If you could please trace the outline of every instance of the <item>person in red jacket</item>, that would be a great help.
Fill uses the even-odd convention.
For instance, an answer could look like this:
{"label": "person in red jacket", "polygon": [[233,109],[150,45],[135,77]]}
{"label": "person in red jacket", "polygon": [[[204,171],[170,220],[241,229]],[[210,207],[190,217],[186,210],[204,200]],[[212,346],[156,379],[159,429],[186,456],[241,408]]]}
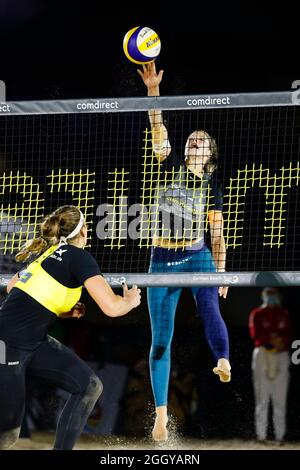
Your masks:
{"label": "person in red jacket", "polygon": [[273,410],[273,423],[275,439],[279,441],[283,441],[286,430],[286,408],[289,377],[289,368],[290,362],[289,349],[291,341],[291,328],[289,316],[289,312],[281,306],[281,297],[279,291],[275,288],[265,288],[262,292],[263,305],[252,310],[249,317],[249,325],[250,335],[253,341],[254,345],[252,360],[252,366],[255,402],[255,422],[257,440],[264,441],[267,435],[269,403],[271,399]]}

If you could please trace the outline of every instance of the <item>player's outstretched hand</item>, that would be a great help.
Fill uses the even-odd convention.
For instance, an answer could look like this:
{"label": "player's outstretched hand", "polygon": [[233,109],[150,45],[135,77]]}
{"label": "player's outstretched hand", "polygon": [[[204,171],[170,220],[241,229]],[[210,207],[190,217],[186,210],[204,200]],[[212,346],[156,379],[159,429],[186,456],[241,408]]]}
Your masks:
{"label": "player's outstretched hand", "polygon": [[124,283],[123,286],[123,297],[128,300],[131,307],[132,308],[134,308],[140,305],[141,301],[141,289],[140,289],[135,285],[133,285],[131,289],[128,289],[128,287],[126,283]]}
{"label": "player's outstretched hand", "polygon": [[147,88],[154,88],[160,85],[163,76],[164,70],[160,70],[157,74],[156,69],[155,63],[154,61],[150,63],[142,65],[143,70],[142,72],[139,68],[137,71],[138,72]]}
{"label": "player's outstretched hand", "polygon": [[223,286],[225,287],[219,287],[218,294],[219,292],[219,296],[224,298],[225,299],[226,299],[228,292],[229,287],[227,286]]}

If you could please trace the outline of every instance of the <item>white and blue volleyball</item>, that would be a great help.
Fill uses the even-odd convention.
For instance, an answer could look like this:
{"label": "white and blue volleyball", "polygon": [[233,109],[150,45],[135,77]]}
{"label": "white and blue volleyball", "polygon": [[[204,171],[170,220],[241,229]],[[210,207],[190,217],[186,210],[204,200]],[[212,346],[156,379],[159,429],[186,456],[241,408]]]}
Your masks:
{"label": "white and blue volleyball", "polygon": [[131,61],[137,64],[146,64],[151,62],[156,59],[160,52],[161,48],[161,42],[159,37],[155,31],[148,27],[142,27],[138,26],[133,28],[129,31],[126,34],[123,41],[123,46],[124,52],[127,58]]}

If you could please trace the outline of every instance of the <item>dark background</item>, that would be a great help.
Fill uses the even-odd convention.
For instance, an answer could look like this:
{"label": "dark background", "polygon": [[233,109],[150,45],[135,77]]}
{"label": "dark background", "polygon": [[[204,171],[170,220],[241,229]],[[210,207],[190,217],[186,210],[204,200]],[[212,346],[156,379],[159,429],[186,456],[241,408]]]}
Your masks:
{"label": "dark background", "polygon": [[156,65],[166,70],[162,93],[169,95],[175,94],[249,91],[289,90],[293,80],[299,78],[299,63],[297,49],[297,15],[294,7],[285,2],[284,8],[272,4],[272,8],[259,2],[244,2],[240,4],[234,2],[164,1],[157,4],[148,3],[144,4],[134,1],[117,3],[92,1],[40,0],[0,0],[1,59],[1,78],[7,82],[8,99],[94,97],[135,95],[145,93],[140,82],[134,79],[136,66],[128,61],[123,52],[122,43],[125,33],[135,25],[148,25],[158,32],[162,42],[162,50]]}
{"label": "dark background", "polygon": [[[165,72],[161,93],[166,95],[185,94],[269,91],[290,90],[292,81],[300,78],[297,36],[298,32],[297,15],[293,8],[287,4],[268,8],[257,2],[239,4],[210,2],[167,1],[158,3],[124,2],[120,5],[94,1],[0,0],[1,79],[7,83],[7,100],[83,98],[144,95],[145,91],[135,70],[136,66],[125,58],[122,48],[123,37],[128,30],[137,25],[149,26],[158,32],[162,42],[162,50],[157,62],[158,68],[164,68]],[[260,303],[260,288],[231,288],[227,301],[222,301],[222,311],[230,333],[233,373],[233,381],[227,386],[221,386],[210,371],[214,364],[207,348],[191,297],[187,290],[181,299],[177,314],[173,351],[173,363],[184,370],[190,370],[196,374],[199,397],[199,417],[198,435],[213,437],[253,437],[253,401],[250,366],[252,347],[248,334],[247,323],[249,310]],[[88,310],[87,318],[79,322],[63,320],[63,338],[69,344],[74,339],[74,333],[80,329],[90,341],[87,356],[96,355],[99,361],[122,362],[130,368],[140,359],[147,356],[150,344],[150,328],[144,291],[142,307],[124,318],[113,320],[98,314],[91,301],[86,299]],[[299,402],[300,378],[299,366],[293,366],[288,409],[288,439],[299,439],[300,406]],[[300,329],[298,306],[298,288],[284,288],[284,303],[291,312],[295,338],[299,337]]]}

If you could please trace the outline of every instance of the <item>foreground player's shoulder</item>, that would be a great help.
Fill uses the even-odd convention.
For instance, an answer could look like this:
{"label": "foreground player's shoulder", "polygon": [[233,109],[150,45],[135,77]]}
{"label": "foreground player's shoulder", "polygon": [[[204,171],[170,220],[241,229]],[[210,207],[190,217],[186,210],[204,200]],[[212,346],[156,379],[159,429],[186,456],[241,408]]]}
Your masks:
{"label": "foreground player's shoulder", "polygon": [[69,252],[70,253],[69,262],[69,267],[72,274],[78,281],[82,286],[86,280],[91,277],[98,275],[102,275],[98,264],[96,260],[90,252],[76,247],[72,247]]}
{"label": "foreground player's shoulder", "polygon": [[82,262],[89,261],[93,260],[92,261],[96,262],[95,258],[94,257],[87,249],[83,249],[75,246],[73,245],[69,245],[68,250],[69,255],[71,260],[82,261]]}

